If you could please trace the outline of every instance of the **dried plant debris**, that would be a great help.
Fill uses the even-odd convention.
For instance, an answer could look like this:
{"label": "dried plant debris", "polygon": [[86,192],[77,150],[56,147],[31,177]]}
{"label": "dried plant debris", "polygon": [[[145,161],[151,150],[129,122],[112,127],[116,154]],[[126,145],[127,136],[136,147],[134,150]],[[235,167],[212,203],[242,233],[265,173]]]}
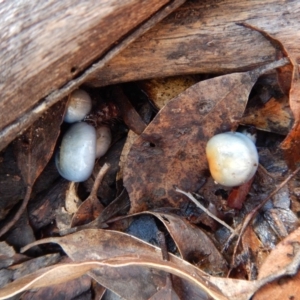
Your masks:
{"label": "dried plant debris", "polygon": [[[291,68],[285,68],[283,73],[286,79],[291,79],[290,83],[286,84],[282,84],[283,80],[280,81],[283,87],[284,91],[289,90],[289,104],[295,120],[293,127],[284,141],[281,146],[285,153],[286,159],[290,167],[295,168],[295,166],[300,160],[300,155],[298,150],[298,142],[300,138],[300,110],[299,103],[298,99],[300,98],[300,87],[299,64],[300,52],[291,44],[290,40],[286,36],[285,31],[279,31],[275,33],[270,33],[263,30],[255,26],[247,24],[243,24],[246,26],[254,30],[258,31],[264,36],[273,44],[277,46],[282,52],[285,55],[290,59],[291,64]],[[281,80],[283,77],[281,75]]]}
{"label": "dried plant debris", "polygon": [[181,257],[187,261],[198,266],[203,270],[210,274],[225,274],[227,271],[227,263],[221,255],[208,236],[199,228],[189,223],[186,219],[171,213],[165,213],[153,211],[146,212],[152,215],[159,219],[163,223],[173,240]]}
{"label": "dried plant debris", "polygon": [[258,129],[280,134],[285,136],[291,130],[294,120],[293,116],[288,103],[288,97],[284,96],[279,98],[272,97],[264,104],[257,107],[250,107],[246,109],[245,114],[241,121],[241,124],[250,124],[254,126]]}
{"label": "dried plant debris", "polygon": [[179,95],[180,93],[185,91],[185,90],[198,82],[197,78],[193,76],[181,76],[177,77],[171,77],[160,79],[152,79],[143,81],[139,83],[140,87],[146,94],[153,103],[157,109],[160,109],[164,106],[172,99]]}
{"label": "dried plant debris", "polygon": [[[253,25],[242,24],[273,45],[277,58],[271,63],[237,73],[178,76],[170,78],[156,78],[114,86],[102,87],[80,86],[90,105],[79,120],[95,132],[103,127],[108,135],[108,140],[99,158],[93,148],[90,160],[92,169],[83,182],[71,182],[61,177],[55,166],[62,142],[71,125],[62,122],[66,113],[66,99],[54,106],[43,116],[0,154],[0,213],[2,241],[0,245],[0,300],[21,295],[22,299],[43,298],[59,298],[62,293],[68,299],[160,299],[227,299],[234,300],[259,299],[297,299],[300,258],[299,244],[300,186],[298,141],[299,143],[299,51],[293,48],[283,32],[267,32]],[[206,143],[213,136],[228,131],[240,131],[255,139],[259,157],[259,165],[255,175],[239,186],[228,187],[215,183],[209,172],[205,151]],[[95,146],[100,135],[94,134]],[[79,155],[73,165],[84,158]]]}
{"label": "dried plant debris", "polygon": [[[271,275],[279,271],[283,270],[287,270],[288,266],[293,259],[297,254],[299,245],[300,231],[297,229],[285,239],[275,247],[259,269],[258,278],[263,278]],[[267,285],[266,285],[255,294],[253,298],[254,300],[265,299],[266,297],[270,297],[273,299],[296,299],[299,294],[299,271],[295,276],[291,277],[287,276],[282,278]]]}
{"label": "dried plant debris", "polygon": [[18,219],[25,211],[31,195],[33,185],[49,161],[53,153],[54,148],[60,132],[60,126],[62,122],[62,116],[64,112],[66,100],[55,105],[19,137],[13,144],[17,163],[20,170],[20,174],[15,176],[16,182],[16,186],[22,177],[22,179],[26,187],[26,192],[23,196],[23,200],[22,204],[11,221],[2,226],[0,232],[0,236],[4,234],[16,223]]}
{"label": "dried plant debris", "polygon": [[179,208],[185,199],[174,191],[174,185],[185,191],[195,191],[201,187],[207,168],[205,149],[207,141],[214,135],[218,133],[235,129],[244,112],[250,91],[259,75],[267,69],[277,67],[275,65],[249,72],[226,75],[203,81],[194,85],[171,101],[162,109],[151,123],[134,143],[128,155],[127,163],[124,170],[124,184],[128,191],[131,201],[131,212],[138,212],[150,208],[171,206]]}

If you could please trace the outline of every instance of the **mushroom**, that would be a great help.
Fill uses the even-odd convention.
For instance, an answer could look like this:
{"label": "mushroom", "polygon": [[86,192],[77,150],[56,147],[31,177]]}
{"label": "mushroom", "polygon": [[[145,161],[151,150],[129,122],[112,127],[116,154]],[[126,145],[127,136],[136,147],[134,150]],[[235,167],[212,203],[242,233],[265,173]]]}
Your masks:
{"label": "mushroom", "polygon": [[230,187],[238,186],[250,180],[254,175],[258,166],[258,153],[253,141],[243,134],[238,132],[226,132],[213,136],[208,142],[206,148],[206,153],[211,174],[216,183]]}
{"label": "mushroom", "polygon": [[106,126],[101,126],[97,128],[96,132],[97,136],[96,149],[96,158],[99,158],[104,155],[107,151],[111,143],[112,138],[110,129]]}
{"label": "mushroom", "polygon": [[96,131],[94,127],[83,122],[72,125],[63,137],[60,148],[56,156],[56,166],[61,176],[71,181],[78,182],[84,181],[89,178],[93,170],[96,154]]}
{"label": "mushroom", "polygon": [[74,91],[69,95],[69,100],[67,104],[67,107],[66,112],[64,117],[64,121],[68,123],[72,123],[80,121],[89,113],[92,107],[92,103],[91,98],[87,92],[81,89],[78,89]]}

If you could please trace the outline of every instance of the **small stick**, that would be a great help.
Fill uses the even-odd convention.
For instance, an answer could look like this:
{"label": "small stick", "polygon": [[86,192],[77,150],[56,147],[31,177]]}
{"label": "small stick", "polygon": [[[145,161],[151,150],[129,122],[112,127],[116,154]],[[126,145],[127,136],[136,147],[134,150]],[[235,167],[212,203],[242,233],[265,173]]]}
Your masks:
{"label": "small stick", "polygon": [[223,221],[217,217],[208,210],[194,198],[192,194],[189,191],[188,193],[181,190],[176,187],[175,186],[175,191],[183,194],[189,198],[194,204],[202,210],[208,215],[216,221],[224,226],[232,232],[232,233],[236,231],[235,230]]}
{"label": "small stick", "polygon": [[101,183],[103,179],[103,178],[110,167],[110,164],[106,163],[101,167],[101,168],[95,179],[95,181],[94,183],[89,197],[97,198],[97,192]]}
{"label": "small stick", "polygon": [[[89,199],[93,201],[97,201],[97,192],[101,183],[103,179],[103,178],[109,169],[111,164],[105,163],[101,168],[98,173],[96,177],[91,191],[89,196],[85,201]],[[60,236],[65,236],[63,235],[71,234],[80,230],[92,228],[94,228],[97,223],[97,219],[87,224],[82,225],[71,228],[65,229],[60,231]]]}
{"label": "small stick", "polygon": [[169,254],[167,248],[165,237],[164,233],[160,231],[157,232],[157,237],[158,243],[160,247],[162,252],[162,256],[163,260],[168,261],[169,261]]}
{"label": "small stick", "polygon": [[30,199],[31,194],[32,190],[32,186],[30,185],[27,186],[27,187],[25,196],[22,203],[17,212],[11,220],[1,228],[0,233],[0,237],[2,236],[10,230],[15,224],[19,219],[25,210]]}
{"label": "small stick", "polygon": [[[241,239],[247,228],[250,223],[257,214],[262,207],[282,188],[299,172],[300,168],[299,166],[295,171],[294,171],[282,182],[277,187],[274,191],[270,194],[255,208],[245,217],[241,230],[239,234],[238,239],[234,248],[233,256],[232,257],[232,266],[237,252],[238,247],[240,243]],[[230,269],[228,275],[229,275],[231,271]]]}

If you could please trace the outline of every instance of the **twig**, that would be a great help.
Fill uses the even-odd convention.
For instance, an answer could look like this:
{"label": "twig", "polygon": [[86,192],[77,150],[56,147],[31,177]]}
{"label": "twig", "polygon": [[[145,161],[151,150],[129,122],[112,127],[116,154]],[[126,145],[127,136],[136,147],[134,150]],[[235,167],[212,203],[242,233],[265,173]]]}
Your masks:
{"label": "twig", "polygon": [[277,177],[271,174],[260,164],[259,163],[258,170],[259,171],[264,174],[271,178],[273,181],[277,180]]}
{"label": "twig", "polygon": [[216,221],[224,226],[232,232],[232,233],[236,231],[235,230],[223,221],[217,217],[208,210],[194,198],[192,194],[189,191],[188,193],[181,190],[176,187],[175,186],[175,191],[183,194],[189,198],[194,204],[202,210],[208,215]]}
{"label": "twig", "polygon": [[95,181],[94,183],[89,197],[97,198],[97,192],[101,183],[103,179],[103,178],[110,167],[110,164],[106,163],[101,167],[101,168],[95,179]]}
{"label": "twig", "polygon": [[[238,247],[240,243],[241,239],[247,228],[250,223],[257,214],[262,207],[276,194],[277,194],[279,190],[285,186],[299,171],[300,167],[299,167],[294,171],[282,182],[278,186],[274,191],[270,194],[255,208],[248,214],[244,220],[241,230],[239,234],[238,239],[234,248],[234,250],[232,258],[232,265],[233,265],[236,255]],[[230,274],[231,270],[230,269],[228,274]]]}
{"label": "twig", "polygon": [[17,212],[14,216],[8,223],[4,225],[0,231],[0,237],[2,236],[10,230],[18,220],[21,216],[25,210],[30,199],[31,194],[32,190],[32,186],[28,185],[27,188],[26,193],[21,206],[19,208]]}
{"label": "twig", "polygon": [[[28,151],[28,145],[24,146],[25,144],[22,143],[22,146],[25,153],[27,166],[29,166],[29,169],[28,167],[24,168],[20,167],[19,163],[22,163],[22,159],[18,158],[18,164],[23,178],[27,185],[26,192],[23,201],[21,205],[12,219],[1,228],[0,233],[0,237],[2,236],[10,230],[17,222],[26,209],[32,192],[32,187],[35,181],[36,177],[32,175],[31,171],[33,170],[31,169],[32,163],[32,155],[31,151]],[[32,141],[33,137],[32,127],[31,130],[26,131],[28,135],[27,139]]]}
{"label": "twig", "polygon": [[139,114],[137,112],[127,97],[124,93],[122,89],[119,85],[116,85],[112,91],[112,96],[116,102],[118,106],[121,111],[121,113],[123,120],[130,130],[139,135],[144,131],[147,126],[147,125],[143,120]]}
{"label": "twig", "polygon": [[157,238],[159,246],[161,249],[162,255],[162,259],[166,261],[169,261],[169,254],[167,248],[165,236],[163,232],[162,231],[158,231],[156,235],[157,235]]}
{"label": "twig", "polygon": [[[98,200],[97,196],[97,192],[105,174],[106,174],[110,167],[110,164],[106,163],[105,163],[101,168],[98,173],[89,196],[85,201],[89,199],[92,201],[96,201]],[[65,229],[60,231],[60,236],[62,236],[76,232],[84,229],[95,228],[97,224],[98,225],[97,218],[91,222],[87,224],[82,225],[71,228]],[[106,228],[107,226],[103,224],[102,228]]]}

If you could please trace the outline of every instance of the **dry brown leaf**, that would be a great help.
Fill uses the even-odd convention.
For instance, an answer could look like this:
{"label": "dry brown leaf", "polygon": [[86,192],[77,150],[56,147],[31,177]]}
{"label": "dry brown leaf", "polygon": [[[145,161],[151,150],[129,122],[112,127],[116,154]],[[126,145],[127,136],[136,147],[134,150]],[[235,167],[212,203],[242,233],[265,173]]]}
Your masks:
{"label": "dry brown leaf", "polygon": [[[83,261],[98,260],[98,269],[88,273],[97,281],[104,286],[125,298],[134,299],[147,299],[155,294],[157,287],[163,287],[165,283],[164,275],[161,279],[163,273],[156,272],[152,269],[156,269],[171,273],[184,279],[183,284],[191,283],[198,290],[200,294],[204,291],[215,299],[248,299],[259,286],[257,282],[248,282],[246,281],[220,278],[211,276],[185,261],[171,254],[169,256],[171,260],[167,261],[162,260],[160,249],[121,232],[101,230],[94,230],[90,229],[81,231],[65,237],[43,239],[28,246],[36,245],[48,242],[58,243],[72,260],[77,261]],[[212,279],[217,285],[209,283]],[[132,284],[128,285],[129,277]],[[152,283],[155,288],[151,289]]]}
{"label": "dry brown leaf", "polygon": [[[299,249],[300,237],[300,229],[297,229],[281,242],[275,248],[266,259],[259,271],[258,279],[261,279],[276,273],[281,270],[285,268],[290,264],[293,259],[295,255],[295,247]],[[256,300],[262,300],[268,298],[268,299],[281,300],[298,299],[300,292],[300,273],[298,272],[294,277],[290,277],[282,278],[261,288],[255,295],[253,299]]]}
{"label": "dry brown leaf", "polygon": [[61,257],[59,253],[55,253],[51,254],[48,254],[41,256],[12,265],[12,266],[8,269],[13,271],[14,273],[12,277],[14,281],[15,280],[30,274],[41,269],[48,267],[53,266],[61,261]]}
{"label": "dry brown leaf", "polygon": [[268,251],[264,248],[262,243],[257,236],[254,231],[251,227],[248,227],[245,232],[242,238],[242,243],[243,249],[245,249],[249,248],[255,258],[255,266],[259,269],[263,262],[266,258],[268,254]]}
{"label": "dry brown leaf", "polygon": [[[159,249],[124,233],[112,231],[100,230],[84,230],[74,234],[60,238],[52,238],[37,242],[38,243],[51,242],[58,243],[72,260],[77,261],[87,261],[93,259],[100,260],[104,260],[116,257],[124,257],[133,254],[138,256],[147,255],[148,259],[156,261],[162,260],[161,253]],[[92,272],[90,274],[97,282],[118,294],[127,299],[147,299],[156,293],[157,289],[165,287],[165,278],[166,274],[163,272],[135,266],[126,267],[126,263],[124,268],[114,268],[104,265],[103,267]],[[128,284],[129,277],[131,284]],[[77,246],[80,242],[80,247]]]}
{"label": "dry brown leaf", "polygon": [[31,290],[33,291],[28,291],[23,294],[21,300],[30,300],[49,299],[56,300],[61,299],[63,294],[64,299],[91,299],[88,293],[91,293],[90,288],[92,279],[88,275],[84,275],[80,277],[63,283],[62,283],[42,288]]}
{"label": "dry brown leaf", "polygon": [[117,104],[119,108],[124,122],[128,127],[129,129],[133,131],[137,134],[141,134],[144,130],[146,128],[146,124],[141,117],[137,112],[125,94],[120,86],[115,86],[112,90],[112,96]]}
{"label": "dry brown leaf", "polygon": [[99,171],[94,182],[93,187],[88,198],[83,202],[74,215],[72,219],[71,226],[72,227],[82,225],[90,222],[97,218],[100,215],[104,208],[103,206],[97,197],[97,192],[105,174],[106,174],[110,167],[110,165],[106,163],[105,163]]}
{"label": "dry brown leaf", "polygon": [[280,87],[284,94],[288,96],[290,91],[292,80],[293,69],[293,65],[288,65],[277,69],[277,73],[278,83]]}
{"label": "dry brown leaf", "polygon": [[71,227],[79,226],[85,224],[86,224],[94,220],[100,215],[104,208],[100,201],[95,201],[91,198],[89,197],[84,201],[78,209],[78,210],[74,215],[71,222]]}
{"label": "dry brown leaf", "polygon": [[286,96],[283,96],[281,99],[272,98],[260,108],[254,107],[255,108],[246,109],[245,116],[241,119],[241,123],[246,124],[250,124],[254,126],[259,129],[285,135],[289,132],[292,127],[293,117],[290,109],[288,104],[288,100]]}
{"label": "dry brown leaf", "polygon": [[172,99],[185,90],[191,86],[197,83],[196,79],[192,76],[181,76],[177,77],[161,78],[146,80],[140,83],[140,85],[143,90],[152,101],[159,110],[165,105]]}
{"label": "dry brown leaf", "polygon": [[144,212],[144,213],[153,215],[159,219],[164,224],[174,241],[182,258],[200,267],[200,269],[212,275],[217,274],[226,274],[228,270],[227,267],[227,263],[223,257],[219,252],[213,243],[201,229],[189,223],[186,219],[171,213],[165,213],[152,211]]}
{"label": "dry brown leaf", "polygon": [[51,285],[58,284],[72,280],[77,278],[83,275],[90,270],[98,266],[93,262],[88,263],[66,264],[56,265],[52,267],[45,268],[31,274],[23,277],[7,285],[0,290],[0,299],[6,299],[10,297],[14,296],[23,291],[30,289],[36,288],[47,287],[51,284]]}
{"label": "dry brown leaf", "polygon": [[66,100],[64,100],[56,104],[51,108],[40,118],[23,134],[17,139],[14,145],[19,167],[23,177],[27,185],[32,185],[41,173],[52,156],[55,145],[60,132],[60,127],[65,108]]}
{"label": "dry brown leaf", "polygon": [[125,143],[120,157],[119,164],[120,169],[117,175],[116,181],[117,180],[123,179],[124,167],[126,163],[127,157],[132,145],[134,142],[138,137],[138,135],[131,130],[130,129],[126,138],[126,142]]}
{"label": "dry brown leaf", "polygon": [[106,292],[107,292],[106,288],[97,283],[95,280],[92,280],[92,288],[94,296],[94,299],[104,299],[103,297]]}
{"label": "dry brown leaf", "polygon": [[[274,35],[282,44],[282,46],[290,60],[293,67],[290,86],[289,95],[289,99],[290,107],[293,113],[295,121],[292,129],[289,133],[285,140],[282,142],[281,147],[285,152],[285,157],[290,167],[295,168],[296,164],[300,162],[300,153],[299,149],[300,133],[300,77],[300,52],[297,46],[296,48],[291,40],[292,39],[287,39],[284,31]],[[300,28],[297,22],[298,31]]]}
{"label": "dry brown leaf", "polygon": [[[258,26],[244,25],[259,32],[269,40],[274,45],[279,49],[289,58],[292,65],[292,72],[291,76],[289,67],[284,69],[284,74],[279,76],[279,81],[285,92],[290,84],[289,99],[290,107],[293,113],[295,121],[292,129],[284,141],[282,142],[281,147],[285,152],[285,157],[288,164],[291,168],[295,169],[296,164],[300,161],[300,151],[297,150],[299,149],[300,133],[300,76],[299,72],[300,52],[298,47],[295,47],[294,40],[287,36],[286,31],[291,27],[296,28],[300,31],[298,19],[288,19],[282,20],[282,25],[283,31],[277,30],[274,33],[272,28],[261,28]],[[287,79],[291,79],[291,83],[283,81],[283,76],[287,75]]]}
{"label": "dry brown leaf", "polygon": [[[140,266],[162,270],[173,274],[186,280],[191,283],[200,290],[204,291],[214,299],[219,300],[225,299],[236,300],[247,300],[259,286],[259,282],[256,281],[250,282],[242,280],[227,279],[214,277],[204,276],[198,268],[192,269],[188,263],[183,261],[179,267],[178,260],[175,264],[172,260],[168,261],[150,258],[142,255],[138,256],[133,255],[121,256],[123,257],[112,258],[104,261],[103,263],[111,267],[136,266]],[[215,285],[211,285],[211,281],[217,284]],[[184,280],[181,284],[187,284]],[[190,299],[188,295],[186,299]],[[202,285],[205,281],[205,286]],[[202,282],[204,278],[206,279]]]}
{"label": "dry brown leaf", "polygon": [[[132,146],[124,170],[124,184],[130,196],[132,213],[147,210],[151,208],[172,206],[179,207],[184,201],[184,197],[174,191],[174,185],[185,191],[195,191],[201,187],[207,167],[205,152],[206,143],[214,134],[234,129],[243,114],[248,98],[249,93],[257,78],[263,72],[260,68],[250,72],[230,74],[203,81],[194,85],[169,102],[158,114]],[[274,68],[277,63],[266,66]]]}
{"label": "dry brown leaf", "polygon": [[[72,278],[79,275],[84,270],[86,271],[92,268],[96,269],[88,274],[92,277],[113,291],[119,289],[116,293],[126,298],[135,299],[147,299],[154,295],[156,290],[152,291],[149,296],[149,290],[146,290],[153,280],[158,283],[159,278],[157,273],[153,273],[153,268],[170,273],[184,279],[199,290],[204,291],[215,299],[247,300],[259,288],[265,284],[286,274],[292,275],[297,271],[300,261],[300,249],[296,249],[298,244],[289,244],[295,251],[295,257],[291,256],[289,261],[285,265],[283,270],[279,269],[275,270],[271,276],[265,277],[258,281],[248,281],[225,278],[214,277],[207,274],[183,260],[171,254],[169,255],[170,261],[163,260],[159,249],[123,233],[111,231],[99,230],[86,230],[61,238],[49,238],[31,244],[31,246],[47,242],[58,243],[72,260],[85,260],[85,263],[72,264],[64,267],[65,276],[69,276],[70,269],[77,272]],[[14,284],[23,289],[28,287],[36,277],[36,274],[29,283],[28,279],[13,283],[7,287],[5,291],[11,292],[11,288]],[[151,276],[144,278],[146,270],[152,270]],[[132,285],[136,291],[135,293],[127,294]],[[62,279],[58,277],[54,283]],[[145,284],[141,284],[142,280],[146,280]],[[126,285],[122,285],[122,281],[126,281]],[[128,285],[129,276],[131,284]],[[51,272],[49,276],[54,276]],[[187,283],[183,280],[182,284]],[[294,253],[289,251],[290,255]]]}
{"label": "dry brown leaf", "polygon": [[288,163],[290,167],[294,168],[296,164],[300,162],[300,153],[299,149],[300,133],[300,100],[299,102],[300,96],[300,83],[299,66],[294,60],[294,66],[292,82],[290,92],[290,106],[295,118],[295,122],[292,129],[289,134],[283,142],[281,147],[285,152],[285,156]]}
{"label": "dry brown leaf", "polygon": [[166,280],[166,285],[150,298],[148,299],[151,300],[162,300],[160,299],[169,300],[180,300],[180,299],[176,293],[172,285],[171,277],[167,275]]}
{"label": "dry brown leaf", "polygon": [[27,186],[27,190],[22,203],[12,220],[11,220],[0,229],[0,236],[7,232],[15,223],[20,217],[25,210],[29,201],[33,184],[44,169],[52,156],[56,142],[60,132],[60,127],[65,109],[66,99],[56,104],[51,108],[28,129],[15,141],[14,148],[16,155],[19,168],[24,181]]}
{"label": "dry brown leaf", "polygon": [[66,192],[65,201],[65,205],[64,205],[67,212],[71,215],[77,212],[78,208],[82,205],[82,202],[80,198],[78,197],[77,192],[77,184],[74,182],[69,182],[68,188]]}
{"label": "dry brown leaf", "polygon": [[[120,291],[116,293],[126,298],[135,299],[147,299],[154,294],[156,290],[147,298],[145,287],[149,288],[152,280],[157,283],[159,279],[153,272],[153,268],[170,273],[179,277],[185,280],[182,284],[190,283],[199,290],[204,291],[215,299],[245,300],[250,298],[252,294],[262,286],[287,274],[292,276],[297,270],[300,263],[300,251],[293,246],[295,251],[295,256],[287,266],[282,270],[275,271],[271,276],[262,278],[261,280],[251,281],[239,280],[227,278],[214,277],[207,274],[183,260],[171,254],[169,255],[170,261],[162,260],[159,248],[150,245],[128,235],[120,232],[100,230],[86,230],[61,238],[49,238],[33,243],[25,248],[47,242],[58,243],[72,260],[86,260],[82,268],[98,268],[88,274],[100,283],[106,281],[103,285],[113,290],[119,287]],[[151,275],[146,280],[145,284],[138,284],[145,279],[145,271],[148,269],[152,270]],[[126,294],[132,285],[137,294]],[[131,284],[127,285],[129,276]],[[79,242],[82,247],[77,247]],[[98,261],[90,261],[91,258]],[[75,263],[70,265],[74,267]],[[79,269],[82,265],[77,266]]]}
{"label": "dry brown leaf", "polygon": [[[158,79],[153,79],[141,82],[140,85],[141,88],[147,95],[155,105],[156,107],[160,109],[172,99],[185,90],[197,82],[194,77],[190,76],[182,76],[178,77],[174,77]],[[128,154],[132,145],[139,135],[131,130],[129,130],[127,137],[126,142],[122,151],[119,166],[120,164],[120,170],[118,173],[117,180],[123,178],[123,172],[124,166],[126,162]]]}
{"label": "dry brown leaf", "polygon": [[[92,261],[88,261],[80,263],[74,263],[57,265],[53,267],[46,268],[17,280],[5,286],[4,288],[0,289],[0,299],[6,299],[28,289],[47,287],[51,282],[51,285],[63,283],[77,278],[89,271],[97,268],[98,272],[102,270],[102,273],[108,272],[107,276],[109,276],[109,271],[113,269],[120,268],[126,271],[126,266],[129,267],[134,277],[136,275],[134,266],[138,266],[154,268],[163,269],[168,272],[187,278],[197,286],[199,278],[198,274],[194,273],[190,274],[186,274],[186,270],[182,271],[169,262],[156,262],[151,260],[147,260],[147,257],[141,256],[140,257],[130,255],[119,258],[112,258],[102,262]],[[145,291],[141,290],[140,287],[130,280],[130,285],[135,285],[132,287],[139,290],[139,296],[137,297],[129,295],[124,297],[127,299],[149,299],[144,297]],[[210,292],[214,299],[224,300],[222,299],[229,299],[216,293]],[[211,288],[212,287],[207,281],[207,286]],[[143,286],[144,289],[147,289],[147,286]],[[127,278],[127,286],[128,284],[128,276]],[[124,291],[120,293],[124,295]],[[155,294],[156,290],[152,293]]]}

